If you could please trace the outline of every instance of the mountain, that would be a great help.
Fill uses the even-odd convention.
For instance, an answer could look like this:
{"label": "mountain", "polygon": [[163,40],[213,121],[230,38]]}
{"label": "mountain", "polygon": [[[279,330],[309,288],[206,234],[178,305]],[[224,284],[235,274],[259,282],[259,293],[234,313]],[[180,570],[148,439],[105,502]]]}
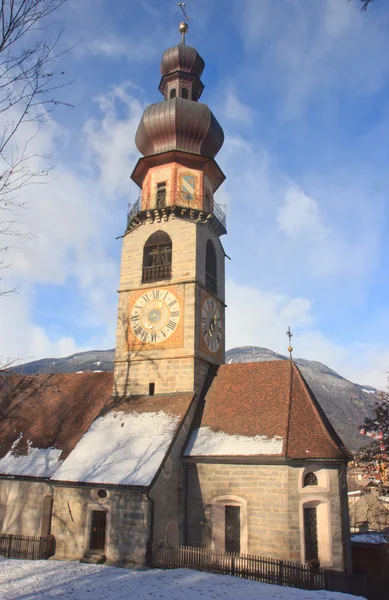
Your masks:
{"label": "mountain", "polygon": [[[355,384],[349,381],[322,363],[298,358],[293,360],[298,365],[305,379],[337,433],[348,447],[354,450],[366,444],[367,440],[359,434],[359,428],[363,423],[366,416],[371,414],[379,393],[374,387]],[[21,374],[54,373],[73,373],[87,371],[109,371],[113,369],[114,349],[102,351],[91,351],[78,353],[65,358],[53,359],[43,359],[16,366],[10,370]],[[287,357],[265,348],[253,346],[244,346],[229,350],[226,354],[226,363],[259,362],[273,360],[288,360]]]}

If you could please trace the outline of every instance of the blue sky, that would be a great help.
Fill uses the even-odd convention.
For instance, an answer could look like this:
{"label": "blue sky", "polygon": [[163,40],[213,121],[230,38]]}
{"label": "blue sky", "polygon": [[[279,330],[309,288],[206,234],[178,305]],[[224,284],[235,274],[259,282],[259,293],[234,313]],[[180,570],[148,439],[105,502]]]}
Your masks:
{"label": "blue sky", "polygon": [[[224,129],[227,139],[217,159],[227,178],[216,199],[227,204],[228,234],[222,241],[231,260],[227,262],[227,347],[256,344],[285,354],[288,343],[285,331],[291,325],[296,356],[322,361],[354,381],[383,387],[389,365],[389,280],[388,276],[389,182],[389,8],[384,0],[376,0],[366,13],[360,13],[358,0],[187,0],[187,10],[190,16],[187,44],[195,45],[205,61],[203,102],[208,103]],[[74,82],[62,91],[62,98],[74,104],[74,108],[57,108],[33,143],[35,151],[51,155],[55,168],[45,186],[31,186],[20,193],[29,206],[20,216],[21,228],[30,233],[12,251],[13,266],[6,274],[9,283],[21,283],[20,293],[1,299],[0,326],[0,357],[26,360],[114,346],[121,241],[114,239],[124,232],[127,207],[139,194],[129,177],[138,157],[133,138],[145,105],[162,99],[158,90],[160,57],[165,48],[178,43],[179,8],[174,0],[69,0],[57,16],[58,24],[65,23],[61,46],[72,49],[63,57],[61,67]],[[22,140],[34,130],[29,123],[19,135]]]}

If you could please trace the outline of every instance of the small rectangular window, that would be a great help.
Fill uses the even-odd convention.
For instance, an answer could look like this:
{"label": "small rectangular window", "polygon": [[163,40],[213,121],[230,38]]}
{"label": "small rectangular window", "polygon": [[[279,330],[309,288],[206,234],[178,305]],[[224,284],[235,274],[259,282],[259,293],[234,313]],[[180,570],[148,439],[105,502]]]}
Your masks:
{"label": "small rectangular window", "polygon": [[149,396],[153,396],[155,392],[155,383],[153,382],[151,383],[149,383]]}
{"label": "small rectangular window", "polygon": [[227,552],[240,553],[240,506],[225,505],[225,551]]}
{"label": "small rectangular window", "polygon": [[166,181],[157,184],[156,201],[156,207],[159,208],[164,208],[166,205]]}

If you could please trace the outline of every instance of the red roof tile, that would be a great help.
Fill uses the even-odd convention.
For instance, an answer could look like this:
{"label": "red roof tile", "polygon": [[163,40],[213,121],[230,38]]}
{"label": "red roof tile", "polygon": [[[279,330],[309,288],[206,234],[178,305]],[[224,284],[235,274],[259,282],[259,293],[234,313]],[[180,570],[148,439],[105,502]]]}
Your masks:
{"label": "red roof tile", "polygon": [[43,448],[55,447],[62,450],[61,460],[65,459],[103,408],[110,406],[113,383],[113,373],[85,373],[75,374],[62,374],[27,376],[11,375],[0,377],[0,458],[4,457],[22,432],[23,436],[14,452],[22,455],[27,452],[27,441],[34,447]]}
{"label": "red roof tile", "polygon": [[247,437],[264,436],[268,438],[282,437],[284,441],[281,456],[288,458],[309,458],[344,459],[346,454],[342,448],[342,443],[326,420],[297,367],[291,361],[270,361],[264,362],[221,365],[218,370],[205,396],[203,411],[200,422],[196,423],[197,427],[209,429],[215,432],[222,432],[230,436],[243,436]]}

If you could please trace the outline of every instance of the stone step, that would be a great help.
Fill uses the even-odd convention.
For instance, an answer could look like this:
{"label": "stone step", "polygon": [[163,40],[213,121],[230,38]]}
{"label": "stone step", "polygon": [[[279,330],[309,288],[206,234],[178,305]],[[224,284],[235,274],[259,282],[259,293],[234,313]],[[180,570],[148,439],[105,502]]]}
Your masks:
{"label": "stone step", "polygon": [[95,564],[102,564],[106,562],[106,557],[103,553],[89,551],[85,553],[84,558],[80,559],[80,563]]}

